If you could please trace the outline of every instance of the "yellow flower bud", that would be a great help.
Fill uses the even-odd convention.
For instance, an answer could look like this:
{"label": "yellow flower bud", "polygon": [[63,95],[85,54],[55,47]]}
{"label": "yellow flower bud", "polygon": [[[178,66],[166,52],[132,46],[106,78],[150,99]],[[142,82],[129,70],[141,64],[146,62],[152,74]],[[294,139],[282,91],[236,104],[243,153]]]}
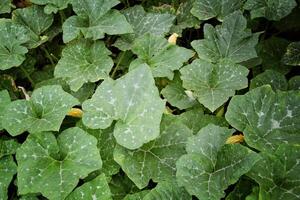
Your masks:
{"label": "yellow flower bud", "polygon": [[174,33],[168,38],[168,42],[171,44],[174,44],[175,46],[178,36],[180,36],[176,33]]}
{"label": "yellow flower bud", "polygon": [[80,118],[81,118],[83,113],[81,109],[77,108],[71,108],[71,110],[66,114],[69,116]]}
{"label": "yellow flower bud", "polygon": [[244,141],[244,135],[240,134],[238,135],[234,135],[230,137],[226,140],[226,144],[230,144],[241,143]]}

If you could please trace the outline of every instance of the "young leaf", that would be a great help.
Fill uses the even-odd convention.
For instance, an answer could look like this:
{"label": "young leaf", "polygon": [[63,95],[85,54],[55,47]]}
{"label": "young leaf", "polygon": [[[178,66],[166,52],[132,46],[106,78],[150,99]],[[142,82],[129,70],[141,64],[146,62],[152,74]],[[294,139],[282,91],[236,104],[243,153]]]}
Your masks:
{"label": "young leaf", "polygon": [[241,12],[237,11],[225,17],[222,25],[218,25],[214,28],[211,24],[204,24],[204,39],[199,40],[195,40],[191,43],[193,48],[197,51],[199,58],[212,62],[217,62],[225,58],[230,60],[235,63],[238,63],[257,57],[255,49],[258,39],[259,33],[252,34],[250,29],[247,29],[247,21],[243,16]]}
{"label": "young leaf", "polygon": [[105,38],[104,37],[105,34],[113,35],[129,33],[133,31],[130,25],[126,20],[126,19],[119,11],[110,9],[120,2],[116,0],[84,0],[86,1],[78,0],[73,0],[71,1],[73,9],[77,16],[71,16],[64,22],[63,27],[63,41],[66,43],[78,37],[82,33],[85,38],[90,38],[94,40]]}
{"label": "young leaf", "polygon": [[11,20],[1,19],[0,22],[0,70],[4,70],[17,66],[21,65],[22,63],[25,59],[25,55],[28,51],[26,47],[25,48],[25,43],[29,41],[30,39],[29,34],[27,29],[22,26],[18,24],[13,23]]}
{"label": "young leaf", "polygon": [[230,97],[234,95],[236,90],[239,90],[247,87],[248,83],[247,76],[249,72],[248,69],[243,66],[224,60],[216,64],[210,63],[204,60],[197,59],[191,64],[183,67],[180,71],[182,75],[181,78],[183,81],[183,87],[187,89],[192,91],[197,100],[206,107],[212,112],[213,112],[219,107],[227,101]]}
{"label": "young leaf", "polygon": [[30,0],[30,2],[31,2],[38,5],[45,5],[44,10],[45,13],[47,14],[56,13],[60,10],[66,9],[71,0]]}
{"label": "young leaf", "polygon": [[115,81],[108,79],[103,82],[97,89],[91,99],[84,102],[82,106],[84,111],[83,118],[83,122],[87,127],[95,129],[99,128],[104,129],[110,126],[113,120],[117,120],[114,130],[114,136],[118,144],[130,149],[135,149],[140,147],[144,144],[158,137],[159,133],[159,126],[165,103],[160,98],[152,76],[151,70],[145,65],[143,65],[131,71],[121,78]]}
{"label": "young leaf", "polygon": [[50,86],[44,86],[35,90],[32,95],[30,100],[18,100],[14,101],[7,106],[6,112],[2,120],[3,128],[5,129],[13,136],[19,135],[25,131],[31,132],[54,131],[58,131],[63,120],[65,116],[72,107],[80,103],[73,96],[63,91],[62,87],[57,85]]}
{"label": "young leaf", "polygon": [[58,78],[64,78],[70,86],[71,90],[78,91],[82,87],[84,83],[91,82],[95,82],[101,79],[107,78],[111,69],[113,66],[113,60],[108,56],[112,53],[105,47],[105,44],[101,41],[95,41],[85,40],[77,40],[69,44],[63,49],[62,56],[55,68],[54,76]]}
{"label": "young leaf", "polygon": [[122,11],[125,16],[127,20],[131,25],[133,29],[134,32],[132,34],[128,34],[123,36],[122,35],[120,39],[118,39],[114,45],[123,51],[131,49],[131,46],[134,40],[139,37],[147,33],[150,33],[154,35],[161,36],[169,32],[170,28],[172,25],[172,23],[175,18],[173,15],[165,13],[166,14],[154,13],[146,13],[142,6],[138,5],[137,5]]}
{"label": "young leaf", "polygon": [[17,149],[20,145],[16,140],[12,139],[4,139],[4,137],[2,138],[0,138],[0,158],[4,157],[2,156],[12,155],[10,154],[15,154],[15,153]]}
{"label": "young leaf", "polygon": [[3,128],[2,122],[4,114],[5,114],[5,109],[10,102],[11,102],[9,94],[7,91],[8,90],[4,90],[0,91],[0,130],[4,129]]}
{"label": "young leaf", "polygon": [[273,200],[282,200],[287,199],[292,200],[296,200],[300,198],[300,182],[299,178],[300,164],[299,162],[300,158],[300,150],[299,146],[285,145],[281,145],[276,151],[274,155],[262,153],[263,159],[257,162],[251,170],[247,175],[256,181],[260,186],[260,190],[268,194],[269,198]]}
{"label": "young leaf", "polygon": [[187,138],[192,135],[191,131],[184,125],[179,123],[175,123],[168,126],[163,124],[162,127],[160,137],[136,150],[129,150],[124,148],[120,146],[116,146],[114,153],[114,158],[116,161],[131,180],[135,183],[137,187],[141,189],[147,186],[151,178],[154,182],[159,182],[165,180],[169,180],[173,181],[175,177],[176,168],[175,167],[175,163],[178,158],[185,153],[185,149],[184,149]]}
{"label": "young leaf", "polygon": [[31,48],[35,48],[37,47],[48,40],[48,36],[45,36],[43,33],[52,25],[54,18],[52,14],[48,15],[44,13],[43,8],[39,6],[32,6],[21,9],[18,9],[14,10],[12,19],[15,23],[20,24],[25,28],[28,30],[30,39],[27,43],[27,45],[31,50]]}
{"label": "young leaf", "polygon": [[224,190],[230,185],[236,182],[239,178],[242,175],[249,171],[254,164],[259,160],[259,156],[245,147],[238,144],[230,145],[225,145],[226,138],[230,136],[235,131],[229,129],[220,127],[210,124],[200,130],[196,136],[189,138],[186,147],[188,154],[182,156],[176,163],[177,170],[176,174],[177,180],[180,186],[184,186],[191,195],[194,195],[200,199],[214,200],[218,200],[225,196]]}
{"label": "young leaf", "polygon": [[141,63],[145,63],[149,65],[152,71],[154,77],[167,77],[172,80],[174,75],[173,71],[178,70],[183,64],[185,62],[194,55],[194,52],[190,50],[176,45],[170,44],[168,42],[165,38],[158,36],[152,35],[148,33],[141,37],[137,39],[134,43],[132,47],[132,51],[139,57],[130,64],[130,69],[138,67]]}
{"label": "young leaf", "polygon": [[247,144],[261,151],[267,151],[271,152],[276,150],[279,145],[284,143],[289,144],[295,143],[297,144],[300,142],[298,134],[298,130],[300,129],[300,108],[299,104],[300,98],[300,91],[293,91],[283,92],[281,91],[273,92],[270,86],[261,86],[263,87],[256,88],[244,95],[240,95],[233,97],[229,104],[225,117],[228,122],[235,128],[244,133]]}
{"label": "young leaf", "polygon": [[288,64],[286,65],[290,65],[299,66],[300,64],[300,42],[293,42],[288,45],[286,52],[283,57],[282,59],[283,63]]}
{"label": "young leaf", "polygon": [[0,198],[1,200],[5,200],[8,199],[7,192],[8,187],[13,178],[14,175],[17,171],[17,167],[14,161],[12,156],[5,156],[1,158],[0,159],[0,175],[1,173],[0,180]]}
{"label": "young leaf", "polygon": [[224,19],[223,18],[237,10],[240,10],[243,6],[245,0],[195,0],[192,5],[193,5],[191,12],[194,16],[195,16],[200,20],[207,20],[211,18],[216,17],[220,20]]}
{"label": "young leaf", "polygon": [[102,174],[100,175],[91,181],[84,184],[73,191],[66,199],[67,200],[95,200],[99,199],[107,200],[111,200],[111,194],[106,178],[105,174]]}
{"label": "young leaf", "polygon": [[300,90],[300,76],[295,76],[293,77],[289,80],[288,85],[289,90]]}
{"label": "young leaf", "polygon": [[40,192],[44,196],[50,199],[57,200],[64,199],[73,189],[77,184],[80,179],[85,177],[93,171],[101,168],[102,164],[98,149],[97,148],[97,139],[88,134],[84,131],[76,127],[73,128],[70,128],[62,132],[57,139],[55,137],[51,132],[46,132],[31,134],[17,151],[16,157],[18,162],[18,186],[20,194],[36,193]]}
{"label": "young leaf", "polygon": [[123,200],[143,200],[143,199],[149,192],[149,190],[143,190],[141,191],[133,194],[129,194],[125,196]]}
{"label": "young leaf", "polygon": [[284,75],[276,71],[270,70],[266,70],[266,71],[258,75],[251,80],[250,89],[252,89],[265,85],[269,84],[275,92],[276,89],[277,90],[287,90],[288,86],[287,80],[286,79]]}
{"label": "young leaf", "polygon": [[0,14],[6,13],[10,13],[11,11],[12,3],[11,5],[11,0],[1,0],[0,3]]}
{"label": "young leaf", "polygon": [[251,16],[252,19],[260,17],[264,17],[268,19],[269,20],[273,20],[277,21],[283,18],[289,14],[297,5],[297,3],[293,0],[287,0],[289,1],[283,0],[247,0],[247,1],[244,6],[245,10],[250,10]]}

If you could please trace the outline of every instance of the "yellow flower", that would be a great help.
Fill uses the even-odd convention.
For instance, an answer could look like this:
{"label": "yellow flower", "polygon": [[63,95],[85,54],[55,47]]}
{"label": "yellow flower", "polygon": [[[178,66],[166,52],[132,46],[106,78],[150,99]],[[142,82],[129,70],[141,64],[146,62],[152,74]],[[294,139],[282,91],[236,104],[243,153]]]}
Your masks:
{"label": "yellow flower", "polygon": [[82,117],[82,113],[83,113],[81,109],[77,108],[71,108],[71,110],[66,114],[69,116],[80,118]]}
{"label": "yellow flower", "polygon": [[244,141],[244,135],[240,134],[238,135],[234,135],[230,137],[226,140],[226,144],[230,144],[241,143]]}

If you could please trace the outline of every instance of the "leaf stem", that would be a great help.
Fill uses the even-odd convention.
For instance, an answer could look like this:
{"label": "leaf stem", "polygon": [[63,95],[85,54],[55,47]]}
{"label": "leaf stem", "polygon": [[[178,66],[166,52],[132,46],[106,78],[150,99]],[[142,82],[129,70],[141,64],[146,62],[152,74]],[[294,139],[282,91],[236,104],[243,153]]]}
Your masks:
{"label": "leaf stem", "polygon": [[122,53],[121,51],[121,55],[118,61],[116,66],[113,71],[111,76],[113,77],[111,78],[114,78],[117,71],[119,67],[121,62],[123,59],[125,55],[125,52],[127,51],[123,51]]}
{"label": "leaf stem", "polygon": [[66,19],[66,17],[63,11],[61,10],[60,9],[59,13],[61,21],[61,24],[63,24]]}
{"label": "leaf stem", "polygon": [[41,49],[45,52],[46,56],[53,66],[55,65],[54,61],[53,61],[52,57],[48,51],[45,47],[41,46]]}
{"label": "leaf stem", "polygon": [[35,84],[29,73],[25,70],[23,66],[20,66],[21,71],[22,70],[26,77],[29,81],[31,83],[32,87],[35,87]]}

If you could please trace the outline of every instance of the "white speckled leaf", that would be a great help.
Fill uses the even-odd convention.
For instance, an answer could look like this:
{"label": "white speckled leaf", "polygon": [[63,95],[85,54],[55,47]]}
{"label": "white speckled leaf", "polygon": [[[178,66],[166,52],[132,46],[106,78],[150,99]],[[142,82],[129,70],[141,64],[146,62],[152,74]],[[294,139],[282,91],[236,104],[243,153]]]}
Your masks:
{"label": "white speckled leaf", "polygon": [[138,5],[125,9],[123,12],[127,20],[131,25],[133,29],[134,33],[125,35],[118,39],[114,45],[115,46],[124,51],[130,49],[132,44],[135,39],[147,33],[150,33],[154,35],[160,36],[164,36],[164,34],[168,33],[172,25],[173,21],[175,18],[175,16],[170,14],[164,13],[166,14],[156,13],[146,13],[142,6]]}
{"label": "white speckled leaf", "polygon": [[101,168],[102,164],[101,158],[97,146],[97,139],[76,127],[74,128],[70,128],[62,132],[57,139],[55,137],[51,132],[46,132],[31,134],[17,151],[16,157],[18,162],[18,188],[20,194],[36,193],[40,192],[44,196],[49,199],[58,200],[64,199],[76,186],[79,180],[85,177],[90,173]]}
{"label": "white speckled leaf", "polygon": [[274,92],[271,87],[267,85],[254,89],[242,96],[239,95],[232,98],[230,102],[225,116],[227,121],[235,128],[244,133],[247,144],[261,151],[273,151],[277,149],[278,145],[285,143],[294,143],[299,144],[300,142],[299,134],[300,126],[300,91],[292,91],[284,92],[280,91]]}
{"label": "white speckled leaf", "polygon": [[131,25],[127,22],[125,17],[117,10],[112,10],[110,9],[120,2],[116,0],[84,0],[86,1],[78,0],[72,0],[73,9],[77,16],[71,16],[64,22],[63,27],[63,39],[65,43],[69,42],[77,37],[82,33],[85,38],[90,38],[95,40],[103,38],[105,34],[113,35],[129,33],[133,32]]}
{"label": "white speckled leaf", "polygon": [[13,14],[12,20],[16,23],[20,24],[29,31],[30,40],[26,43],[29,48],[35,48],[37,47],[48,40],[47,36],[43,37],[43,33],[52,25],[54,18],[52,14],[48,15],[44,13],[43,8],[39,6],[32,6],[21,9],[18,9],[14,10],[12,16]]}
{"label": "white speckled leaf", "polygon": [[77,188],[65,199],[68,200],[111,200],[111,194],[106,178],[107,177],[103,174],[101,174],[101,175]]}
{"label": "white speckled leaf", "polygon": [[201,129],[198,134],[188,139],[186,147],[188,154],[182,156],[176,163],[177,170],[176,177],[180,186],[184,186],[191,195],[194,195],[200,199],[211,200],[219,200],[225,196],[224,190],[230,185],[234,184],[238,180],[240,176],[248,172],[254,164],[258,161],[259,157],[258,155],[247,148],[239,144],[231,145],[225,145],[226,138],[230,136],[235,131],[225,128],[223,128],[211,124]]}
{"label": "white speckled leaf", "polygon": [[0,130],[2,130],[3,129],[2,122],[3,115],[5,114],[5,110],[4,110],[7,106],[11,102],[9,94],[7,90],[4,90],[0,91]]}
{"label": "white speckled leaf", "polygon": [[118,80],[114,81],[110,79],[107,79],[99,86],[91,99],[84,102],[82,106],[84,111],[83,122],[87,127],[95,129],[99,128],[103,129],[109,127],[113,120],[117,120],[114,130],[114,136],[118,144],[130,149],[135,149],[140,147],[144,144],[158,137],[159,133],[159,126],[164,108],[165,102],[160,99],[152,74],[148,66],[142,64],[141,66],[131,71]]}
{"label": "white speckled leaf", "polygon": [[174,75],[173,71],[178,70],[183,64],[185,62],[194,55],[193,51],[180,46],[170,44],[166,39],[161,36],[158,36],[148,33],[143,36],[137,39],[134,43],[132,47],[132,51],[139,57],[130,64],[130,70],[137,67],[142,63],[148,64],[152,70],[153,76],[156,77],[167,77],[172,80]]}
{"label": "white speckled leaf", "polygon": [[65,92],[60,86],[56,85],[50,86],[44,86],[35,90],[32,95],[30,100],[18,100],[14,101],[7,106],[5,114],[2,121],[3,127],[5,129],[13,136],[18,135],[26,131],[31,132],[54,131],[58,131],[63,120],[65,116],[72,107],[80,103],[73,96]]}
{"label": "white speckled leaf", "polygon": [[181,78],[183,81],[183,87],[193,92],[193,96],[197,98],[198,101],[206,107],[212,112],[225,103],[229,98],[229,97],[234,96],[236,90],[239,90],[247,87],[248,83],[247,76],[249,72],[247,68],[243,66],[229,62],[224,60],[216,64],[210,63],[204,60],[196,59],[192,64],[185,66],[180,70],[181,74]]}
{"label": "white speckled leaf", "polygon": [[17,167],[14,161],[12,156],[5,156],[1,158],[0,159],[0,175],[1,173],[0,180],[0,200],[7,200],[8,196],[7,195],[7,190],[10,183],[11,182],[14,175],[17,171]]}
{"label": "white speckled leaf", "polygon": [[163,123],[162,124],[161,132],[159,138],[147,144],[136,150],[129,150],[124,148],[120,146],[116,146],[114,153],[114,158],[119,165],[129,178],[134,182],[137,187],[141,189],[147,186],[151,178],[155,182],[159,182],[165,180],[175,181],[175,174],[176,170],[175,163],[178,158],[186,152],[184,148],[187,138],[191,136],[192,132],[184,125],[180,123],[174,123],[168,126]]}
{"label": "white speckled leaf", "polygon": [[4,156],[11,155],[11,154],[15,154],[16,150],[18,149],[20,145],[16,140],[12,139],[7,139],[3,137],[1,137],[0,140],[0,158]]}
{"label": "white speckled leaf", "polygon": [[237,10],[240,10],[243,6],[243,5],[246,0],[196,0],[193,2],[193,6],[191,12],[191,13],[195,16],[200,20],[207,20],[211,18],[216,17],[220,20],[224,19],[223,18]]}
{"label": "white speckled leaf", "polygon": [[292,12],[293,8],[294,8],[298,5],[297,4],[295,0],[247,0],[247,1],[244,6],[245,10],[250,10],[251,16],[252,19],[260,17],[264,17],[268,19],[269,20],[273,20],[278,21],[286,16],[290,13]]}
{"label": "white speckled leaf", "polygon": [[0,3],[0,14],[6,13],[10,13],[12,5],[11,2],[11,0],[1,0]]}
{"label": "white speckled leaf", "polygon": [[105,44],[101,41],[91,41],[81,39],[83,40],[77,40],[69,44],[63,49],[62,56],[55,68],[54,76],[58,78],[64,78],[70,86],[71,90],[78,91],[82,87],[84,83],[91,82],[95,82],[101,79],[108,77],[110,71],[113,66],[113,60],[108,56],[112,53],[105,47]]}
{"label": "white speckled leaf", "polygon": [[283,57],[282,60],[282,62],[288,65],[300,66],[300,42],[293,42],[288,45],[286,52]]}
{"label": "white speckled leaf", "polygon": [[30,0],[30,2],[31,2],[38,5],[45,5],[44,12],[48,14],[52,13],[56,13],[59,11],[57,10],[62,10],[66,8],[67,8],[68,4],[71,1],[69,0]]}
{"label": "white speckled leaf", "polygon": [[26,47],[25,48],[25,43],[29,41],[30,39],[29,35],[28,30],[20,25],[14,23],[10,20],[2,19],[0,21],[0,70],[4,70],[17,66],[21,65],[22,63],[25,59],[25,55],[28,51]]}
{"label": "white speckled leaf", "polygon": [[251,78],[250,89],[252,89],[265,85],[269,84],[272,88],[274,90],[287,90],[288,86],[287,80],[286,79],[284,75],[276,71],[272,70],[266,70],[266,71],[258,75],[252,79]]}
{"label": "white speckled leaf", "polygon": [[259,33],[252,34],[250,29],[247,29],[247,21],[239,10],[233,13],[225,17],[223,23],[214,27],[209,24],[204,24],[204,39],[199,40],[195,40],[191,43],[192,47],[196,50],[200,58],[212,62],[217,62],[220,60],[225,58],[237,63],[248,60],[257,57],[255,49],[258,39]]}
{"label": "white speckled leaf", "polygon": [[300,150],[299,146],[283,145],[276,150],[275,154],[262,154],[263,159],[257,162],[251,170],[247,175],[256,181],[260,185],[260,190],[265,192],[269,197],[269,199],[276,200],[296,200],[300,199],[300,179],[299,175],[300,167]]}

